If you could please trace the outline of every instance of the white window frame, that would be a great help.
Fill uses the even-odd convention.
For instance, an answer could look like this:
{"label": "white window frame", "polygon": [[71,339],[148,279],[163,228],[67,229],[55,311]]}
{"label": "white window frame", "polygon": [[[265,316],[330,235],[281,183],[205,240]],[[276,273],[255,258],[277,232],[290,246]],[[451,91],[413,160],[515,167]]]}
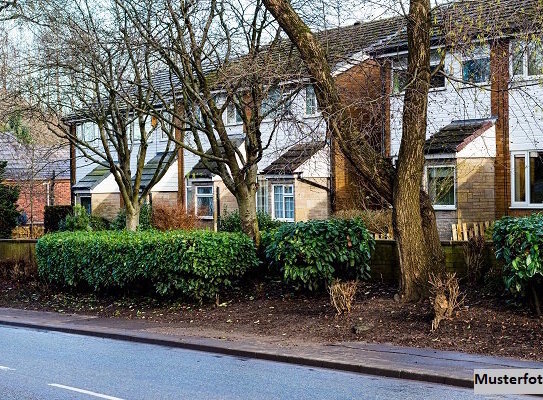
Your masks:
{"label": "white window frame", "polygon": [[441,168],[453,168],[453,182],[454,190],[453,188],[454,204],[452,205],[440,205],[432,204],[435,211],[453,211],[457,210],[457,170],[455,165],[451,164],[438,164],[434,165],[425,165],[425,171],[424,178],[425,176],[424,185],[427,193],[429,193],[428,178],[429,178],[428,173],[428,169]]}
{"label": "white window frame", "polygon": [[[305,108],[304,113],[305,117],[314,117],[318,115],[318,104],[315,92],[314,87],[313,85],[307,85],[305,88],[305,98],[304,96],[305,104]],[[311,98],[314,100],[314,104],[312,105],[311,106],[314,110],[313,113],[308,113],[309,106],[308,100]],[[312,92],[312,96],[310,97],[309,95],[310,90]]]}
{"label": "white window frame", "polygon": [[[271,201],[272,205],[272,218],[276,220],[288,222],[294,222],[296,213],[295,209],[296,205],[295,195],[294,184],[272,184],[272,197]],[[283,187],[283,200],[282,198],[283,206],[283,218],[277,218],[275,214],[275,193],[276,187]],[[286,209],[285,206],[285,197],[292,197],[294,205],[294,213],[293,218],[285,218],[284,215]],[[285,187],[292,187],[292,194],[285,196]]]}
{"label": "white window frame", "polygon": [[[211,198],[211,200],[214,207],[214,190],[213,185],[197,185],[199,186],[194,185],[193,187],[194,195],[194,206],[195,210],[194,211],[196,216],[203,219],[213,219],[213,215],[214,211],[212,209],[212,214],[210,215],[199,215],[198,212],[198,198]],[[202,188],[211,188],[211,194],[199,194],[198,191]]]}
{"label": "white window frame", "polygon": [[90,211],[85,208],[85,209],[88,213],[90,216],[92,213],[92,195],[88,194],[89,195],[78,195],[77,197],[78,199],[77,204],[82,207],[81,201],[83,198],[88,199],[89,199]]}
{"label": "white window frame", "polygon": [[[239,125],[243,123],[242,117],[239,113],[235,103],[232,101],[227,105],[226,114],[226,125],[231,126]],[[228,114],[231,114],[233,111],[233,115],[232,117]]]}
{"label": "white window frame", "polygon": [[[264,212],[268,214],[269,214],[269,192],[268,181],[265,179],[258,179],[258,182],[257,180],[259,186],[256,193],[256,200],[257,212],[260,211]],[[260,190],[265,187],[264,205],[259,210],[259,203],[258,198],[259,200]]]}
{"label": "white window frame", "polygon": [[[543,152],[542,148],[541,150],[534,149],[526,151],[515,151],[511,152],[510,163],[510,174],[511,202],[511,208],[522,209],[543,209],[543,203],[531,203],[530,182],[530,165],[531,161],[530,154],[532,152]],[[515,161],[515,157],[520,155],[524,156],[525,164],[525,201],[523,202],[515,201]]]}
{"label": "white window frame", "polygon": [[[491,60],[489,48],[481,46],[473,50],[470,54],[463,55],[461,58],[460,69],[461,78],[463,85],[468,87],[477,86],[484,86],[489,85],[492,79]],[[489,72],[488,80],[480,82],[471,82],[464,79],[464,66],[465,62],[470,61],[475,61],[488,58]]]}
{"label": "white window frame", "polygon": [[[530,43],[530,40],[520,39],[512,40],[510,44],[510,75],[513,80],[539,80],[543,78],[543,74],[539,74],[529,75],[529,51],[528,47]],[[522,55],[522,59],[523,65],[522,74],[516,75],[514,73],[514,47],[516,43],[521,43],[524,47],[524,51]]]}

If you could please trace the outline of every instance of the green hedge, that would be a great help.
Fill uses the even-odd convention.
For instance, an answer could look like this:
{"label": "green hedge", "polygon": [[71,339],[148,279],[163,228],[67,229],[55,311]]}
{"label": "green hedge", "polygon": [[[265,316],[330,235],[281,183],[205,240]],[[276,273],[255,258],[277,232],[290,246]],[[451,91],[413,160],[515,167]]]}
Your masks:
{"label": "green hedge", "polygon": [[[233,212],[227,212],[220,218],[219,225],[219,230],[223,232],[242,232],[241,220],[238,210]],[[257,211],[257,219],[260,232],[261,231],[268,231],[275,230],[285,223],[273,219],[267,212]]]}
{"label": "green hedge", "polygon": [[527,217],[517,218],[507,217],[495,222],[493,229],[493,238],[496,254],[496,259],[504,261],[504,268],[503,272],[506,288],[514,293],[524,293],[529,286],[535,287],[541,284],[543,276],[543,214],[535,214]]}
{"label": "green hedge", "polygon": [[369,263],[375,244],[374,239],[360,219],[355,218],[350,220],[337,219],[308,221],[282,225],[274,234],[266,235],[264,240],[267,245],[266,256],[282,274],[285,280],[298,286],[313,290],[324,287],[336,279],[347,280],[364,279],[369,277]]}
{"label": "green hedge", "polygon": [[122,231],[118,232],[106,231],[104,232],[65,232],[46,235],[38,241],[36,248],[39,275],[47,282],[64,287],[93,289],[97,291],[128,290],[151,290],[163,296],[181,295],[198,300],[212,298],[221,291],[229,287],[247,271],[258,266],[258,260],[253,242],[244,234],[218,233],[207,231],[178,231],[162,232],[150,231],[132,232]]}

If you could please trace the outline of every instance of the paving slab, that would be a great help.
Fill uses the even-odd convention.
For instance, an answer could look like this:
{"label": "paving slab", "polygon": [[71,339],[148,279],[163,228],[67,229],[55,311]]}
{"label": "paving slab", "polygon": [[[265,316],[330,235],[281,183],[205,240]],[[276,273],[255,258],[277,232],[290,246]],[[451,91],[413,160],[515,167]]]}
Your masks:
{"label": "paving slab", "polygon": [[473,387],[473,370],[480,368],[496,369],[511,368],[543,368],[543,363],[518,360],[510,358],[475,355],[458,352],[413,348],[382,344],[371,344],[359,342],[317,343],[290,344],[280,339],[254,337],[230,338],[222,337],[221,332],[217,331],[215,337],[199,337],[191,330],[173,324],[115,318],[102,318],[91,316],[24,310],[7,308],[0,308],[0,324],[5,325],[57,331],[74,334],[85,335],[211,352],[241,357],[253,358],[383,376],[445,384],[463,387]]}

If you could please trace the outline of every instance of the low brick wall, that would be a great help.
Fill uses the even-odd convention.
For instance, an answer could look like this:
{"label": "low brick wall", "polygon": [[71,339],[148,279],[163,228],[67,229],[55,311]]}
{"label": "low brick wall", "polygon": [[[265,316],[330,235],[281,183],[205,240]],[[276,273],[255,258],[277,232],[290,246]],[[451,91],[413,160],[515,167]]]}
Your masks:
{"label": "low brick wall", "polygon": [[[376,243],[375,251],[370,262],[371,272],[371,279],[386,282],[398,282],[400,275],[399,261],[397,254],[395,241],[391,240],[378,240]],[[467,271],[467,267],[464,254],[464,246],[465,242],[442,242],[442,244],[446,259],[446,270],[449,272],[455,272],[459,278],[466,276]],[[491,244],[485,250],[485,260],[488,266],[497,264]]]}
{"label": "low brick wall", "polygon": [[0,279],[27,279],[37,275],[36,254],[35,247],[37,240],[21,239],[23,240],[0,240]]}

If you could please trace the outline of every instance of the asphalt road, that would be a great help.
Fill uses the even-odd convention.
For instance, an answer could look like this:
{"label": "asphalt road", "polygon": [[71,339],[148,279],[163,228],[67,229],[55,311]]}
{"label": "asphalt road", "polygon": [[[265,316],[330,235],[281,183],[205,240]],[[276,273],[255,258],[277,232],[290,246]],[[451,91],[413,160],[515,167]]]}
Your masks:
{"label": "asphalt road", "polygon": [[246,359],[172,348],[44,331],[0,327],[0,400],[45,399],[49,400],[60,399],[229,399],[328,399],[440,399],[476,399],[472,391],[452,387],[326,370],[258,360]]}

